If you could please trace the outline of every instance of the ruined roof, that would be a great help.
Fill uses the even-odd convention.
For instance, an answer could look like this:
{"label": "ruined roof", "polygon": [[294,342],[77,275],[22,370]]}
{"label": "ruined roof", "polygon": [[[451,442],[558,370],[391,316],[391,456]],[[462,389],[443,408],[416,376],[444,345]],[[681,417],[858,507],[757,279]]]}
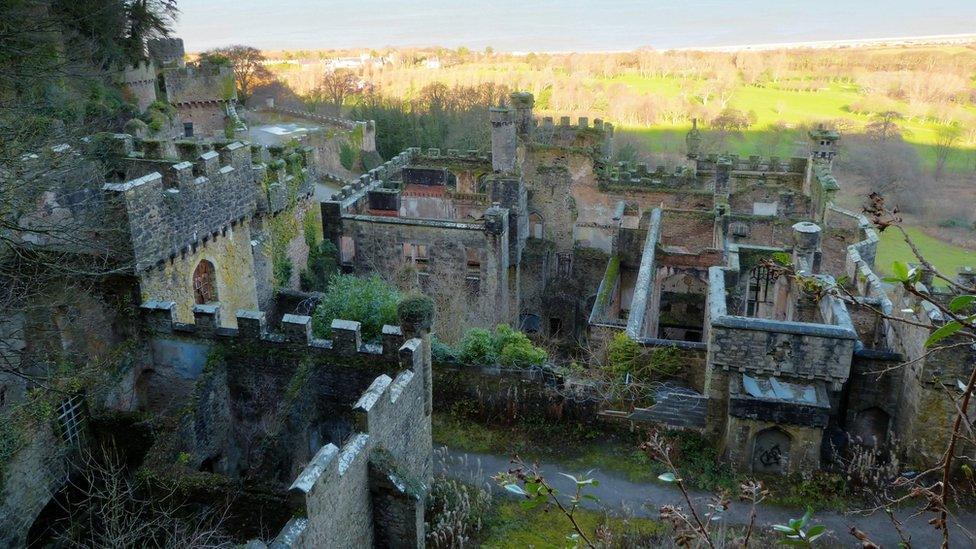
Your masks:
{"label": "ruined roof", "polygon": [[753,377],[743,374],[742,379],[742,386],[748,394],[756,398],[773,399],[809,403],[817,403],[816,387],[812,385],[787,382],[774,377],[766,378]]}

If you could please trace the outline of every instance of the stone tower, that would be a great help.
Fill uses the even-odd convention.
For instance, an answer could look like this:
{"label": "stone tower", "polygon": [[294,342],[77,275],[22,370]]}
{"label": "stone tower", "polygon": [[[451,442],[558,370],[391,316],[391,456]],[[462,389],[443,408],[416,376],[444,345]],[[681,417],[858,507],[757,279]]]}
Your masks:
{"label": "stone tower", "polygon": [[534,98],[532,94],[528,92],[513,92],[510,96],[510,103],[515,110],[515,122],[517,134],[521,136],[527,136],[532,132],[533,126],[533,116]]}
{"label": "stone tower", "polygon": [[837,142],[840,137],[839,133],[833,130],[826,129],[823,124],[820,124],[817,129],[809,132],[809,135],[812,141],[811,157],[816,160],[819,159],[824,160],[832,166],[832,162],[837,153]]}
{"label": "stone tower", "polygon": [[512,109],[502,106],[490,108],[492,164],[493,170],[497,173],[514,173],[516,162],[517,136],[515,122]]}

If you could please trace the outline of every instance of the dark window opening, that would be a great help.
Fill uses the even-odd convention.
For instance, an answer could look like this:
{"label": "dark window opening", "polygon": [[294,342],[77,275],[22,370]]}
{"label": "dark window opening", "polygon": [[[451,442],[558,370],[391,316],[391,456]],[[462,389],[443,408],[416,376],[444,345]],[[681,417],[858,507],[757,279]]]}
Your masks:
{"label": "dark window opening", "polygon": [[561,335],[562,329],[562,319],[557,317],[551,317],[549,320],[549,332],[550,336],[557,336]]}
{"label": "dark window opening", "polygon": [[557,263],[557,272],[559,276],[567,276],[571,275],[572,271],[572,254],[568,253],[558,253],[557,256],[558,265]]}
{"label": "dark window opening", "polygon": [[203,304],[218,301],[215,270],[214,266],[209,260],[202,260],[195,269],[193,276],[193,287],[196,304]]}
{"label": "dark window opening", "polygon": [[185,122],[184,125],[184,134],[186,138],[189,138],[194,136],[194,130],[193,123],[191,122]]}
{"label": "dark window opening", "polygon": [[775,281],[775,275],[768,267],[758,266],[751,271],[747,293],[746,316],[754,317],[760,314],[765,306],[771,306],[773,303],[773,295],[772,291]]}

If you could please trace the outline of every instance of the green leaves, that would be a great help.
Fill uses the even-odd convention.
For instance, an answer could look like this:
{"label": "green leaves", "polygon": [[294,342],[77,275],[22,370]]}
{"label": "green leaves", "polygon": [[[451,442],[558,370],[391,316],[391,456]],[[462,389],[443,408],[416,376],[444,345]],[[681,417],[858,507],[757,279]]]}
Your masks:
{"label": "green leaves", "polygon": [[895,261],[892,266],[892,269],[895,277],[903,281],[907,281],[910,275],[910,270],[907,264],[903,262],[899,261]]}
{"label": "green leaves", "polygon": [[883,278],[883,281],[891,283],[908,283],[915,282],[921,274],[917,269],[910,268],[906,263],[899,261],[895,261],[892,265],[892,276]]}
{"label": "green leaves", "polygon": [[781,265],[785,266],[789,266],[792,262],[792,258],[790,254],[785,252],[776,252],[772,254],[773,260]]}
{"label": "green leaves", "polygon": [[812,508],[808,506],[806,512],[801,518],[789,520],[788,525],[773,525],[773,530],[784,535],[778,542],[779,545],[798,547],[812,547],[815,541],[827,533],[825,525],[814,525],[807,528],[813,516]]}
{"label": "green leaves", "polygon": [[942,340],[954,334],[962,329],[963,325],[957,321],[954,320],[947,323],[933,332],[925,342],[925,346],[929,347]]}
{"label": "green leaves", "polygon": [[948,305],[948,309],[952,312],[959,312],[976,302],[976,295],[961,295],[953,298]]}

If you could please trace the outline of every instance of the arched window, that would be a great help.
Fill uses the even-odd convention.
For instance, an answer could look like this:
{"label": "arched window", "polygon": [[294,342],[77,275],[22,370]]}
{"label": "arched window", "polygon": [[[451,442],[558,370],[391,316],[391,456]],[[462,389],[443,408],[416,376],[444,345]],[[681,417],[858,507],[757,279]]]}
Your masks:
{"label": "arched window", "polygon": [[542,216],[537,212],[531,212],[529,215],[529,237],[533,238],[542,239],[544,236],[544,222]]}
{"label": "arched window", "polygon": [[215,269],[213,264],[207,260],[201,260],[194,272],[193,277],[193,287],[196,304],[203,304],[218,301]]}

